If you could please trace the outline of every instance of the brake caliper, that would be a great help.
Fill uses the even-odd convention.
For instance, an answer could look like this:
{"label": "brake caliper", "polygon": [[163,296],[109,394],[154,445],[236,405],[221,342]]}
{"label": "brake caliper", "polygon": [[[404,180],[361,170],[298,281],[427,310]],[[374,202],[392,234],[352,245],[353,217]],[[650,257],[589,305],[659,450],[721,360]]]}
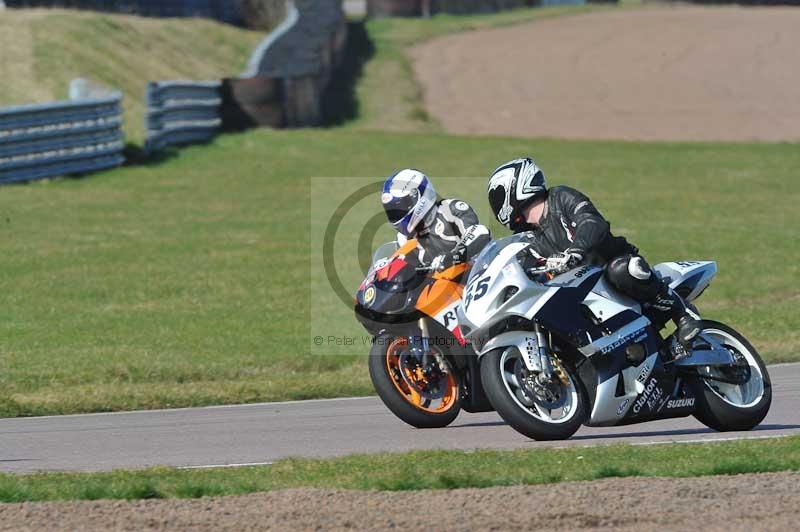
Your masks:
{"label": "brake caliper", "polygon": [[553,355],[551,358],[554,372],[554,374],[561,382],[565,386],[569,386],[569,378],[561,363],[561,362],[557,356]]}

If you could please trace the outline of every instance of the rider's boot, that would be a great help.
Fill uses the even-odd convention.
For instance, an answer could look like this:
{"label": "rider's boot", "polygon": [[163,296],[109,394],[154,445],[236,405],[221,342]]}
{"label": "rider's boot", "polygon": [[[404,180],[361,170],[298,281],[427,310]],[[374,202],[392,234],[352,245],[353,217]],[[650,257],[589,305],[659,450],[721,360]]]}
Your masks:
{"label": "rider's boot", "polygon": [[702,325],[697,315],[688,309],[686,304],[681,296],[671,289],[667,284],[662,282],[662,283],[653,306],[662,310],[670,312],[671,316],[677,327],[675,335],[680,345],[686,353],[691,353],[691,349],[693,341],[699,334],[702,330]]}

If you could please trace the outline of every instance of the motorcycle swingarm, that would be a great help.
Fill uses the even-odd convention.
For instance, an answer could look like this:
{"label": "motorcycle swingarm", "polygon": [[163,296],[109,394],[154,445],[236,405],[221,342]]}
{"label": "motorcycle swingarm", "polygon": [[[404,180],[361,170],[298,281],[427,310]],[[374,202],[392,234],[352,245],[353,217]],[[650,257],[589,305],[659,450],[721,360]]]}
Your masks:
{"label": "motorcycle swingarm", "polygon": [[718,366],[733,366],[736,362],[730,351],[717,341],[709,336],[702,333],[696,343],[691,355],[679,359],[673,362],[675,367]]}

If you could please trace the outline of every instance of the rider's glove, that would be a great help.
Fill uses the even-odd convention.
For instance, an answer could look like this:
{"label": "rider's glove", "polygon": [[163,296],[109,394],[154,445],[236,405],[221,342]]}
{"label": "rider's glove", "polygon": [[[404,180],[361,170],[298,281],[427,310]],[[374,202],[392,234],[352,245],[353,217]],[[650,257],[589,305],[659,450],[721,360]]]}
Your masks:
{"label": "rider's glove", "polygon": [[583,253],[579,250],[575,249],[569,249],[564,252],[555,254],[548,258],[547,257],[546,266],[547,270],[557,274],[565,272],[579,265],[584,259]]}
{"label": "rider's glove", "polygon": [[456,246],[454,249],[444,254],[439,255],[432,260],[431,265],[432,269],[438,272],[442,272],[452,266],[466,262],[466,250],[461,246]]}

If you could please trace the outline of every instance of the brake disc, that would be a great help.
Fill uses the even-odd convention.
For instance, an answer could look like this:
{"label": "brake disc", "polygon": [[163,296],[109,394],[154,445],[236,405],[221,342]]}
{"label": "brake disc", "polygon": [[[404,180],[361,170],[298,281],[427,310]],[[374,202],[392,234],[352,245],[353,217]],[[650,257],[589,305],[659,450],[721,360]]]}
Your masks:
{"label": "brake disc", "polygon": [[[406,352],[399,356],[399,362],[400,372],[405,383],[422,397],[429,400],[441,399],[447,391],[447,375],[437,371],[433,372],[424,370],[421,366],[421,362],[416,356]],[[416,376],[418,370],[422,372],[425,386],[420,386],[419,380],[409,377],[408,372]]]}
{"label": "brake disc", "polygon": [[533,398],[535,403],[541,407],[550,410],[560,408],[566,404],[567,396],[566,391],[559,381],[552,380],[544,384],[537,383],[534,389],[534,393]]}
{"label": "brake disc", "polygon": [[561,383],[561,379],[556,375],[548,381],[543,383],[539,381],[538,374],[530,373],[525,367],[523,362],[518,359],[515,365],[515,374],[526,396],[530,398],[536,405],[549,410],[560,408],[566,403],[567,399],[566,389]]}

